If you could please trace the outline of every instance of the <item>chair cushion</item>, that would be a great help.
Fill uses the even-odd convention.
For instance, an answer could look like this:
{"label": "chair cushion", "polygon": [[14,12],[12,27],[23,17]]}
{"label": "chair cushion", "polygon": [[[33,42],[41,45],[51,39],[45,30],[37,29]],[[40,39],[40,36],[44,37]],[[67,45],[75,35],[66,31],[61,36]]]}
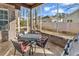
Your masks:
{"label": "chair cushion", "polygon": [[43,48],[44,48],[47,42],[48,38],[47,37],[43,37],[39,39],[36,44],[37,45]]}
{"label": "chair cushion", "polygon": [[27,42],[20,42],[21,51],[24,53],[28,51],[30,48],[30,47]]}

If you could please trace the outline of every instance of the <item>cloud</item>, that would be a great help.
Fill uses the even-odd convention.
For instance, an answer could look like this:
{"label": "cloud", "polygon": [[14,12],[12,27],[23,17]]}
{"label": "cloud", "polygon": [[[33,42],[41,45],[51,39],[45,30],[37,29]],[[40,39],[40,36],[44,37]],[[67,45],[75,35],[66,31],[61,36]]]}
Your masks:
{"label": "cloud", "polygon": [[73,3],[62,3],[65,5],[71,5],[75,3]]}
{"label": "cloud", "polygon": [[59,11],[59,13],[64,13],[64,10],[60,8]]}
{"label": "cloud", "polygon": [[71,13],[77,10],[78,8],[79,10],[79,7],[74,7],[72,8],[71,8],[66,11],[67,13]]}
{"label": "cloud", "polygon": [[56,15],[57,11],[57,9],[53,10],[50,12],[54,15]]}
{"label": "cloud", "polygon": [[[60,8],[58,10],[59,13],[64,13],[64,10]],[[57,9],[53,10],[50,12],[54,13],[57,13]]]}
{"label": "cloud", "polygon": [[51,11],[52,13],[56,13],[57,11],[57,9]]}
{"label": "cloud", "polygon": [[44,9],[45,11],[49,11],[51,7],[45,7]]}
{"label": "cloud", "polygon": [[[68,13],[68,14],[73,12],[77,10],[78,8],[79,10],[79,7],[73,7],[71,8],[67,9],[69,10],[64,10],[63,8],[59,8],[58,11],[60,13]],[[51,12],[55,15],[57,13],[57,9],[53,10]]]}

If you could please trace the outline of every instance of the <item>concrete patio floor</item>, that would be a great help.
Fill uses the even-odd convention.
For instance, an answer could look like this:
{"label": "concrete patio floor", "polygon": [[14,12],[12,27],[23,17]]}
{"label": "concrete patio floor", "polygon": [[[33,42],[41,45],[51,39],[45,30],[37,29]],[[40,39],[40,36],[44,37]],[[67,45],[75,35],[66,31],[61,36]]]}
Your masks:
{"label": "concrete patio floor", "polygon": [[[46,56],[60,56],[62,54],[63,50],[64,49],[52,43],[48,42],[47,41],[46,49],[45,47]],[[30,56],[44,56],[44,54],[43,49],[37,46],[36,51],[36,53],[35,51],[33,55]],[[12,49],[8,55],[6,56],[13,56],[14,52],[14,48],[12,46]],[[15,56],[22,56],[20,55],[22,54],[17,51]],[[25,56],[28,56],[28,53],[26,53]]]}
{"label": "concrete patio floor", "polygon": [[11,46],[10,41],[5,41],[7,42],[0,42],[0,56],[4,56],[8,50],[9,50]]}
{"label": "concrete patio floor", "polygon": [[[60,56],[63,51],[63,48],[60,47],[52,43],[48,42],[47,41],[46,49],[45,47],[46,56]],[[14,47],[13,47],[11,42],[9,41],[4,42],[0,43],[0,56],[13,56],[14,52]],[[44,54],[43,49],[37,46],[36,51],[33,55],[34,56],[44,56]],[[21,55],[17,50],[16,55],[17,56],[21,56]],[[28,53],[25,55],[28,56]]]}
{"label": "concrete patio floor", "polygon": [[[51,37],[51,36],[45,34],[43,34],[44,36],[48,36],[49,38],[48,38],[48,41],[46,45],[45,51],[47,56],[61,56],[62,53],[64,49],[64,47],[62,47],[59,45],[61,43],[62,45],[64,44],[65,45],[66,41],[65,40],[58,37],[54,37],[54,36]],[[4,56],[5,54],[6,56],[13,56],[14,55],[14,48],[12,44],[10,41],[2,42],[2,43],[0,43],[0,56]],[[33,54],[33,56],[44,56],[44,52],[43,52],[43,49],[37,46],[37,48],[36,48],[36,52]],[[21,56],[21,54],[18,51],[16,52],[16,56]],[[56,43],[59,43],[59,44],[55,44],[55,43],[53,43],[54,41],[58,41],[58,42],[56,42]],[[26,54],[27,57],[28,53]],[[53,42],[51,40],[53,40]],[[61,40],[63,40],[61,41]],[[60,41],[59,40],[60,40]]]}

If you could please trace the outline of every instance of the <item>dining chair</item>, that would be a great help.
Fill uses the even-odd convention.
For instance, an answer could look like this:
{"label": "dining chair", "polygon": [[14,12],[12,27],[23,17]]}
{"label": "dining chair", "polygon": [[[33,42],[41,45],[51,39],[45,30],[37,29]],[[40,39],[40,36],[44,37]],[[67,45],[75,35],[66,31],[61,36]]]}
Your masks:
{"label": "dining chair", "polygon": [[[46,56],[45,51],[45,47],[48,40],[48,37],[43,37],[39,39],[36,43],[36,45],[42,48],[45,56]],[[36,50],[36,47],[35,48]]]}
{"label": "dining chair", "polygon": [[29,52],[30,55],[30,47],[27,43],[22,41],[23,42],[16,42],[11,40],[15,49],[14,52],[14,56],[16,54],[16,50],[22,54],[23,57],[25,53]]}
{"label": "dining chair", "polygon": [[33,29],[31,33],[34,34],[39,34],[40,32],[41,31],[34,30]]}

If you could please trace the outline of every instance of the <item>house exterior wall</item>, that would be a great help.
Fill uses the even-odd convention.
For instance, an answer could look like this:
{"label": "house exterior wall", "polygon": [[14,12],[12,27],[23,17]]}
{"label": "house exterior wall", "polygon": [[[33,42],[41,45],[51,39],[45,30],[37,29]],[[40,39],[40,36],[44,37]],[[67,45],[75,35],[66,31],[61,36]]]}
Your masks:
{"label": "house exterior wall", "polygon": [[[4,9],[8,9],[9,13],[9,25],[8,36],[8,40],[13,39],[16,37],[16,18],[14,18],[12,20],[12,16],[14,17],[15,14],[15,7],[11,5],[0,3],[0,8]],[[0,41],[2,41],[2,37],[3,39],[1,32],[3,31],[0,31]],[[13,14],[14,12],[13,16],[12,13],[12,11],[14,11]],[[4,37],[5,37],[5,36],[4,35]]]}
{"label": "house exterior wall", "polygon": [[0,42],[2,38],[1,34],[1,30],[0,32]]}
{"label": "house exterior wall", "polygon": [[16,20],[15,20],[11,22],[10,21],[10,25],[9,36],[9,41],[11,39],[15,39],[16,37]]}
{"label": "house exterior wall", "polygon": [[73,23],[79,23],[79,10],[76,10],[76,11],[70,14],[65,17],[64,22],[67,22],[67,20],[72,20]]}

